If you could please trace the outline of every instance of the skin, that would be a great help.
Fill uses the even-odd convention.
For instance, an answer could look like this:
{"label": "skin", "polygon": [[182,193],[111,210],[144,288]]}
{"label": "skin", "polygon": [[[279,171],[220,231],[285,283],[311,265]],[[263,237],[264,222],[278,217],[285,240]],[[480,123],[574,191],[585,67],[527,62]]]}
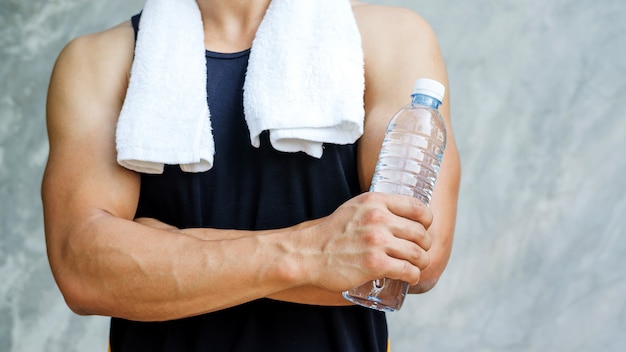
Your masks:
{"label": "skin", "polygon": [[[263,297],[294,302],[322,305],[349,305],[339,293],[375,278],[388,277],[409,282],[413,293],[427,292],[437,282],[449,258],[453,237],[460,172],[460,164],[449,120],[449,101],[447,96],[440,110],[448,127],[448,143],[430,209],[412,197],[365,193],[346,202],[328,217],[305,222],[289,228],[266,231],[246,231],[203,229],[178,229],[154,219],[134,219],[139,193],[140,175],[116,164],[115,125],[125,96],[133,54],[134,34],[129,21],[108,30],[74,39],[60,54],[51,77],[47,108],[50,153],[42,184],[42,194],[48,255],[53,274],[69,307],[76,313],[119,317],[140,321],[161,321],[197,315],[222,309]],[[351,2],[362,35],[366,61],[365,132],[359,143],[359,173],[362,190],[368,189],[387,122],[398,109],[406,104],[415,79],[421,77],[437,79],[447,85],[445,66],[435,37],[427,23],[409,10]],[[205,46],[212,51],[235,52],[249,48],[269,1],[198,0],[205,27]]]}

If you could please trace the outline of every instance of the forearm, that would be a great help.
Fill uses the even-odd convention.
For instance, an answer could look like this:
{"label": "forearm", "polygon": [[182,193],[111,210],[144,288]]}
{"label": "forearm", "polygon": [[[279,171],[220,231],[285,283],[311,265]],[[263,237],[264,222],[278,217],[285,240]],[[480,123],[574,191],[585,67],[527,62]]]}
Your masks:
{"label": "forearm", "polygon": [[121,317],[133,320],[149,321],[174,319],[219,310],[288,289],[296,285],[288,271],[292,268],[291,255],[281,244],[284,239],[269,233],[264,236],[242,236],[236,240],[208,241],[147,226],[111,216],[103,212],[91,216],[88,223],[80,232],[75,229],[65,244],[51,249],[51,264],[60,287],[72,309],[81,314],[94,314]]}
{"label": "forearm", "polygon": [[[329,306],[351,305],[352,303],[344,299],[340,292],[331,291],[312,286],[303,286],[289,289],[268,295],[267,298],[294,303]],[[138,219],[140,222],[172,231],[177,231],[199,239],[212,240],[220,240],[228,238],[238,238],[255,235],[260,235],[279,232],[299,230],[310,227],[324,220],[319,219],[308,221],[286,229],[278,229],[270,231],[222,231],[218,232],[207,229],[199,229],[201,228],[179,230],[171,226],[160,224],[155,220],[151,219]]]}

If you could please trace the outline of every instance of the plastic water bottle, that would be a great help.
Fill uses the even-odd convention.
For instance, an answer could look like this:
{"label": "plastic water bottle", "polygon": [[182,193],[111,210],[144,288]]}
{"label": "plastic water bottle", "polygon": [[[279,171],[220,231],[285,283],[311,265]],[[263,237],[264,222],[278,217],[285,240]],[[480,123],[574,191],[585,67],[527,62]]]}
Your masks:
{"label": "plastic water bottle", "polygon": [[[445,86],[436,81],[423,78],[416,81],[412,96],[412,103],[401,109],[389,122],[371,185],[370,191],[396,194],[409,195],[419,199],[428,206],[432,195],[446,143],[446,131],[444,122],[438,111],[445,93]],[[392,312],[400,309],[409,288],[409,284],[398,280],[383,278],[365,284],[343,293],[344,298],[360,305],[379,310]]]}

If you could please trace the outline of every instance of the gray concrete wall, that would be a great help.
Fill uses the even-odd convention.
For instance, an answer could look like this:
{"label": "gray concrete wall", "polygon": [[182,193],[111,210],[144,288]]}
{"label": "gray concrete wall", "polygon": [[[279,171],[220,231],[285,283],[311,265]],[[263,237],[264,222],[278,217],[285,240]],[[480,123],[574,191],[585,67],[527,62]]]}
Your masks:
{"label": "gray concrete wall", "polygon": [[[439,285],[428,294],[411,297],[401,312],[390,314],[393,351],[626,351],[626,48],[626,3],[620,0],[568,0],[380,1],[376,2],[410,7],[423,15],[436,30],[449,67],[454,127],[463,161],[463,175],[455,246],[450,264]],[[61,47],[72,37],[111,26],[129,17],[141,7],[142,0],[115,0],[100,2],[81,0],[0,0],[0,351],[18,352],[57,351],[106,351],[107,319],[76,317],[66,307],[51,276],[46,260],[39,192],[39,184],[47,153],[44,114],[45,94],[52,64]]]}

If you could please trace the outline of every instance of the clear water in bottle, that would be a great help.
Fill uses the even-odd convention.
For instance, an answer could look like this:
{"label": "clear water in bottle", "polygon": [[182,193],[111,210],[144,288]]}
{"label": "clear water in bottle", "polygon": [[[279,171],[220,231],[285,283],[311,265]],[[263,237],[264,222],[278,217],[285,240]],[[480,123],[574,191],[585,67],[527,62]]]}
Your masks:
{"label": "clear water in bottle", "polygon": [[[400,110],[391,120],[387,129],[372,181],[370,191],[414,196],[429,206],[442,159],[446,141],[446,128],[438,109],[443,99],[445,88],[441,83],[430,79],[418,79],[415,84],[411,103]],[[383,311],[395,311],[401,308],[409,287],[408,283],[386,278],[381,278],[342,293],[345,299],[360,305]]]}

